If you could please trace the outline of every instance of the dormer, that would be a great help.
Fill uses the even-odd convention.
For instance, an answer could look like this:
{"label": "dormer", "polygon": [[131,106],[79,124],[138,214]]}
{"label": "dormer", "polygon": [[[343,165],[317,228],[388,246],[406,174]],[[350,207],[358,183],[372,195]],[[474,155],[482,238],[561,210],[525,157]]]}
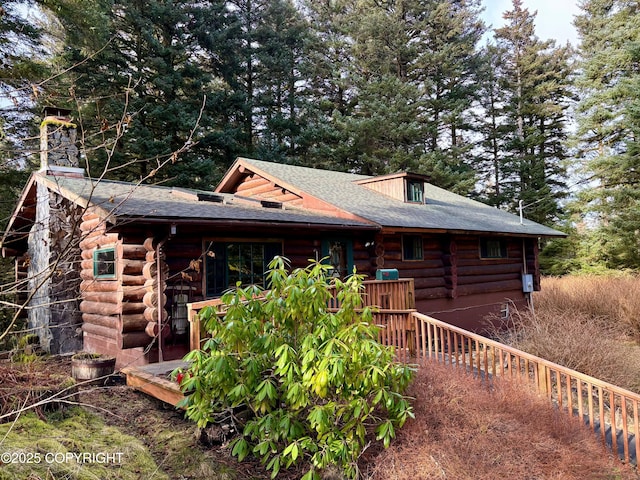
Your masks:
{"label": "dormer", "polygon": [[422,204],[427,203],[425,195],[425,184],[430,178],[424,175],[409,173],[397,173],[388,175],[369,178],[357,181],[356,183],[370,189],[406,203]]}

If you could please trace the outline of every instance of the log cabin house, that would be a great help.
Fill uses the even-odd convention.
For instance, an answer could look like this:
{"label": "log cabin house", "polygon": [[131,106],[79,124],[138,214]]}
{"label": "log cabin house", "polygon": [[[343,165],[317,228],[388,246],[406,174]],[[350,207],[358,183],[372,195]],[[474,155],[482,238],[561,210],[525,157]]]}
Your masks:
{"label": "log cabin house", "polygon": [[433,186],[425,176],[403,173],[374,177],[238,158],[213,192],[88,178],[78,165],[74,126],[65,110],[48,110],[41,129],[41,169],[29,178],[2,240],[2,255],[15,257],[17,277],[27,282],[29,327],[37,331],[44,347],[53,352],[85,350],[116,355],[119,365],[137,365],[180,358],[190,349],[186,304],[216,297],[238,282],[262,284],[266,264],[276,255],[285,255],[294,267],[308,265],[308,260],[326,258],[336,275],[343,276],[355,271],[377,280],[396,276],[414,279],[416,310],[470,330],[481,330],[486,315],[504,313],[510,304],[525,305],[530,292],[540,288],[538,238],[564,235],[557,231]]}

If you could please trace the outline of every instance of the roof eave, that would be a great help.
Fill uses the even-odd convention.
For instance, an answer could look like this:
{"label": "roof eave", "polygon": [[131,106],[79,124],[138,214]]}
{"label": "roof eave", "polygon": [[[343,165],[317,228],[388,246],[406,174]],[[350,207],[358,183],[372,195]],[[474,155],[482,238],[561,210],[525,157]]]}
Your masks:
{"label": "roof eave", "polygon": [[563,232],[557,231],[556,233],[528,232],[500,231],[461,229],[444,229],[417,227],[402,227],[386,226],[382,225],[381,229],[383,233],[413,233],[426,232],[439,234],[460,235],[485,235],[511,237],[534,238],[564,238],[568,236]]}
{"label": "roof eave", "polygon": [[147,224],[205,225],[230,226],[264,227],[268,225],[270,227],[296,227],[303,226],[312,228],[341,230],[346,229],[350,230],[379,231],[381,226],[372,223],[366,224],[340,224],[297,221],[250,220],[242,219],[190,218],[180,217],[154,217],[123,214],[117,216],[117,220],[121,225],[125,222],[135,220],[137,225]]}

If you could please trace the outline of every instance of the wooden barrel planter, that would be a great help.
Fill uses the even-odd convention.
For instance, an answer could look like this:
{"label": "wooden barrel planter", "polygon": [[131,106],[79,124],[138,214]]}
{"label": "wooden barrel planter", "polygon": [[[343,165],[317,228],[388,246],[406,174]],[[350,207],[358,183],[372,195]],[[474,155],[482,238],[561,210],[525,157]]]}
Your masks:
{"label": "wooden barrel planter", "polygon": [[72,375],[75,380],[81,382],[101,379],[105,378],[114,373],[116,358],[99,354],[81,352],[72,356],[71,364],[72,366]]}

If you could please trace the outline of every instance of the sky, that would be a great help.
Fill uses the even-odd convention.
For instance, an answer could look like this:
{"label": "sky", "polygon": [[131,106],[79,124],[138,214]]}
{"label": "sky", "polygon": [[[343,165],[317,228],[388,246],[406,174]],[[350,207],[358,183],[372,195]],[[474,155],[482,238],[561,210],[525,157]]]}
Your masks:
{"label": "sky", "polygon": [[[578,41],[577,34],[572,24],[574,16],[581,12],[578,6],[579,0],[523,0],[523,6],[531,12],[538,11],[535,23],[537,37],[542,40],[555,39],[558,45],[569,41],[576,46]],[[500,28],[503,24],[502,13],[512,9],[512,0],[483,0],[485,11],[482,16],[486,23],[494,28]]]}

